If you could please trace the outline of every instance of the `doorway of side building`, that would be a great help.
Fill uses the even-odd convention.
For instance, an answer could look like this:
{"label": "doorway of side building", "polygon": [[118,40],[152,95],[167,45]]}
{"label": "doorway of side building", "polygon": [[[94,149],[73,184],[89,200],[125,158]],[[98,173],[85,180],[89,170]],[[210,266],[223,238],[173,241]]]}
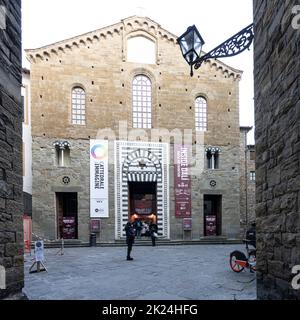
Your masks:
{"label": "doorway of side building", "polygon": [[157,224],[157,182],[128,182],[129,192],[129,221],[134,222],[139,219],[143,222],[147,223],[149,226],[152,222]]}
{"label": "doorway of side building", "polygon": [[64,239],[78,239],[78,198],[77,193],[56,193],[56,200],[57,222],[57,234],[59,239],[63,238]]}
{"label": "doorway of side building", "polygon": [[204,235],[207,236],[221,236],[222,234],[222,196],[220,195],[204,195]]}

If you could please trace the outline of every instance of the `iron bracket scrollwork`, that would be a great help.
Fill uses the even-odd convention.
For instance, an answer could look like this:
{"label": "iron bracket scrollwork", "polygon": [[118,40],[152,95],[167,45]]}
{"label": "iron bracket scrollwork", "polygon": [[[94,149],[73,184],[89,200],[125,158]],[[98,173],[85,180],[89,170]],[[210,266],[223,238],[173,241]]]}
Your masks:
{"label": "iron bracket scrollwork", "polygon": [[250,47],[254,39],[253,24],[251,24],[245,28],[224,42],[206,54],[196,60],[194,64],[194,69],[198,69],[204,61],[213,58],[213,59],[220,58],[231,57],[237,55]]}

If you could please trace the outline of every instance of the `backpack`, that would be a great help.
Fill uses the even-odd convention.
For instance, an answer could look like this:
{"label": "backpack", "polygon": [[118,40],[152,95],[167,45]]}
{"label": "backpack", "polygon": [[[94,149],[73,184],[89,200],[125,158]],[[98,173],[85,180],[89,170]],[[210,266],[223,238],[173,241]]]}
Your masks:
{"label": "backpack", "polygon": [[141,221],[139,219],[136,224],[137,227],[140,228],[142,227]]}

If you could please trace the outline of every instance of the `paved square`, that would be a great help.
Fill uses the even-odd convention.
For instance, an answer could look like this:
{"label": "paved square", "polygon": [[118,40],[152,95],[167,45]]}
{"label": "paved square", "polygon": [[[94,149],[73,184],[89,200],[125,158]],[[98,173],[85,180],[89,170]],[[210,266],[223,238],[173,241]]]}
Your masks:
{"label": "paved square", "polygon": [[32,263],[30,256],[26,255],[25,272],[25,286],[24,291],[29,299],[42,300],[63,300],[67,299],[82,300],[183,300],[241,300],[256,299],[256,287],[255,274],[251,274],[248,270],[238,274],[231,271],[229,264],[229,256],[231,251],[238,249],[244,251],[244,246],[238,245],[180,245],[176,246],[134,246],[132,254],[134,261],[126,261],[126,247],[109,247],[71,248],[65,249],[64,256],[56,255],[57,249],[45,249],[46,266],[49,272],[29,274],[29,268]]}

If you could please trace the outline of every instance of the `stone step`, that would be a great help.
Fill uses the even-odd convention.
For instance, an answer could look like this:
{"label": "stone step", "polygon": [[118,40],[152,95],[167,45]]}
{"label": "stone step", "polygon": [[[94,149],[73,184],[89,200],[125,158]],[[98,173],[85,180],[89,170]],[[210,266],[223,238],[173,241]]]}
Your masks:
{"label": "stone step", "polygon": [[[225,237],[205,237],[195,240],[180,240],[158,239],[156,241],[157,246],[179,245],[204,245],[233,244],[242,244],[242,240],[238,239],[229,239]],[[89,242],[85,242],[78,240],[65,240],[64,247],[68,248],[75,247],[88,247],[90,246]],[[98,242],[96,247],[109,247],[122,246],[126,246],[126,239],[116,240],[112,242]],[[134,245],[137,246],[152,246],[151,238],[146,239],[136,239]],[[45,248],[61,248],[61,241],[53,241],[51,242],[45,242],[44,244]],[[32,243],[32,248],[34,248],[34,243]]]}

